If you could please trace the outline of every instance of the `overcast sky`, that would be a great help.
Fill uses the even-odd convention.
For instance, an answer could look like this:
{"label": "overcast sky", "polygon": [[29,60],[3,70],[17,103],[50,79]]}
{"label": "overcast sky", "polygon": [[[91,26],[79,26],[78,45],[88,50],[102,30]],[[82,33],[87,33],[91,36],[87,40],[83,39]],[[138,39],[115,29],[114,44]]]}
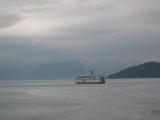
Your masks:
{"label": "overcast sky", "polygon": [[0,63],[2,64],[11,62],[20,63],[48,63],[56,61],[61,61],[78,60],[84,63],[99,67],[100,69],[117,70],[124,67],[149,61],[160,61],[160,0],[0,0]]}

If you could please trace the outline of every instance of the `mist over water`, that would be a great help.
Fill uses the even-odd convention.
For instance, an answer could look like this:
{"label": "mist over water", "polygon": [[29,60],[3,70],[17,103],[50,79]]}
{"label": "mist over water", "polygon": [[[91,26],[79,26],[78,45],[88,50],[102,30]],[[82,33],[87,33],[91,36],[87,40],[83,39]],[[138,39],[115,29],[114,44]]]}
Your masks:
{"label": "mist over water", "polygon": [[79,85],[75,84],[73,80],[47,80],[25,81],[0,81],[0,120],[160,120],[160,79],[124,79],[111,80],[107,79],[107,84],[99,85]]}

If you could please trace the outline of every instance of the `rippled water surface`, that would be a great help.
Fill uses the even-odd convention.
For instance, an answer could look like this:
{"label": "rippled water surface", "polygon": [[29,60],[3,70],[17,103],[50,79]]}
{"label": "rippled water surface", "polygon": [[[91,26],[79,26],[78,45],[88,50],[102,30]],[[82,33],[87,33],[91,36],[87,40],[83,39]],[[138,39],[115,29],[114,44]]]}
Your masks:
{"label": "rippled water surface", "polygon": [[160,120],[160,79],[130,79],[120,80],[107,80],[107,84],[99,85],[76,85],[73,80],[48,80],[26,81],[0,81],[0,120]]}

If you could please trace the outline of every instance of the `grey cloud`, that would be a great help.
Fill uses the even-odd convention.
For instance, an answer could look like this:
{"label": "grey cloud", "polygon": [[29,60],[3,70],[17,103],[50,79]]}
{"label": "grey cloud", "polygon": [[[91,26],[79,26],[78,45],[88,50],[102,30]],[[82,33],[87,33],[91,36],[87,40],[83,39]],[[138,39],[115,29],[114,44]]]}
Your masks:
{"label": "grey cloud", "polygon": [[[151,11],[147,10],[140,13],[139,12],[139,16],[143,16],[141,17],[143,21],[146,21],[146,23],[150,23],[158,25],[159,23],[160,25],[160,10],[158,9],[152,9],[154,10],[149,10]],[[160,6],[159,5],[159,7],[160,7]]]}
{"label": "grey cloud", "polygon": [[137,0],[133,1],[127,1],[125,6],[126,6],[127,9],[125,10],[128,10],[128,15],[127,13],[125,22],[129,22],[130,24],[135,23],[141,26],[141,25],[145,25],[152,24],[151,26],[155,24],[156,25],[158,25],[160,20],[160,8],[159,10],[160,6],[160,1],[158,0],[151,1],[149,0],[145,1],[147,0],[142,0],[140,1]]}
{"label": "grey cloud", "polygon": [[[37,63],[49,63],[53,61],[65,61],[70,60],[77,59],[92,66],[97,69],[110,72],[132,65],[146,61],[160,61],[159,47],[160,43],[160,39],[159,32],[160,26],[158,25],[159,21],[159,12],[160,10],[158,6],[159,1],[151,1],[149,2],[145,0],[140,1],[138,0],[135,1],[125,0],[120,1],[116,0],[104,0],[100,1],[96,0],[90,1],[75,0],[63,1],[53,3],[52,0],[42,1],[25,1],[23,4],[21,0],[17,1],[7,1],[9,5],[16,6],[12,4],[23,5],[20,9],[16,8],[12,8],[23,15],[23,12],[29,15],[36,16],[37,14],[40,16],[39,19],[43,21],[43,17],[51,20],[60,19],[64,25],[56,27],[49,28],[44,30],[44,33],[36,35],[29,34],[25,35],[13,35],[7,34],[9,35],[4,36],[0,34],[0,45],[2,57],[8,54],[8,59],[11,61],[34,64]],[[16,23],[24,18],[16,14],[8,15],[4,15],[0,17],[0,19],[8,20],[1,24],[0,20],[0,28],[8,27]]]}
{"label": "grey cloud", "polygon": [[4,5],[1,7],[8,7],[6,6],[11,7],[21,7],[29,5],[40,5],[45,3],[46,1],[45,2],[41,0],[33,0],[35,1],[31,0],[25,0],[27,1],[21,0],[1,0],[0,3],[0,4]]}
{"label": "grey cloud", "polygon": [[[110,66],[110,68],[116,66],[120,68],[121,67],[141,61],[141,62],[154,59],[159,60],[158,56],[159,54],[159,50],[160,50],[158,46],[160,44],[159,39],[156,34],[153,36],[147,37],[149,36],[145,36],[146,32],[141,31],[141,35],[138,34],[139,31],[136,32],[131,34],[129,30],[126,34],[125,32],[116,33],[116,37],[115,35],[104,36],[93,33],[96,35],[89,34],[87,37],[87,31],[86,31],[75,37],[62,37],[58,39],[58,38],[53,36],[47,37],[49,36],[43,37],[15,37],[13,36],[9,38],[7,37],[0,38],[4,40],[2,45],[2,40],[1,43],[1,52],[3,47],[3,51],[8,52],[15,60],[16,61],[20,61],[32,63],[42,63],[56,61],[78,59],[88,64],[92,64],[96,66],[96,65],[101,64],[100,63],[104,65],[98,65],[101,66]],[[72,44],[74,46],[78,42],[76,41],[81,41],[85,43],[89,42],[91,44],[90,45],[86,47],[82,46],[80,48],[66,47],[61,47],[54,45],[56,41],[56,40],[63,43],[63,41],[73,41],[69,44]],[[39,40],[40,38],[42,42],[37,42],[33,40]],[[111,67],[111,64],[115,64],[113,65]],[[153,34],[150,33],[152,36]]]}
{"label": "grey cloud", "polygon": [[9,27],[24,19],[24,17],[18,14],[12,13],[1,13],[0,16],[0,29],[4,28]]}

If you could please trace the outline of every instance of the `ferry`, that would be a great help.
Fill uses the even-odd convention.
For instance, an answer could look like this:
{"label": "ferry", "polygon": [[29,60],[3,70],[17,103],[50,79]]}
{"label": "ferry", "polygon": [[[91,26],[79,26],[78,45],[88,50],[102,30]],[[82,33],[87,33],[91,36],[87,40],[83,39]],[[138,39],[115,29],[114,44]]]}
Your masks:
{"label": "ferry", "polygon": [[100,74],[93,72],[95,71],[91,71],[85,75],[79,75],[75,77],[75,83],[80,84],[105,84],[106,83],[105,79],[106,79],[105,75],[98,75]]}

